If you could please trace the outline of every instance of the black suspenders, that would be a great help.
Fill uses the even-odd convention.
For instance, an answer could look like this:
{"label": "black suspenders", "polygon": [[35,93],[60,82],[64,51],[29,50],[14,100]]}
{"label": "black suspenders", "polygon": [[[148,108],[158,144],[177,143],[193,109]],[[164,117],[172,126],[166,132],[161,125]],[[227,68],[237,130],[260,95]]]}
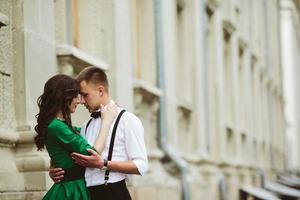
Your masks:
{"label": "black suspenders", "polygon": [[85,129],[85,137],[86,135],[88,126],[89,126],[93,118],[90,118],[92,119],[88,119],[90,120],[88,121],[86,126]]}
{"label": "black suspenders", "polygon": [[[109,152],[108,156],[107,161],[111,161],[112,157],[114,143],[117,129],[118,125],[119,122],[121,117],[125,111],[126,110],[122,110],[119,114],[115,122],[112,132],[112,134],[110,142]],[[105,174],[104,178],[105,184],[106,185],[109,178],[109,175],[110,171],[109,170],[105,170]],[[88,122],[85,129],[85,134],[86,136],[87,129],[91,122],[93,118],[91,118]]]}
{"label": "black suspenders", "polygon": [[[116,129],[117,131],[118,124],[122,115],[125,111],[126,110],[122,110],[119,114],[114,125],[113,129],[110,143],[109,152],[108,156],[107,161],[111,161],[112,157],[114,143],[116,134]],[[110,172],[111,171],[107,170],[105,172],[104,182],[105,180],[105,186],[107,183],[109,178],[109,174]]]}

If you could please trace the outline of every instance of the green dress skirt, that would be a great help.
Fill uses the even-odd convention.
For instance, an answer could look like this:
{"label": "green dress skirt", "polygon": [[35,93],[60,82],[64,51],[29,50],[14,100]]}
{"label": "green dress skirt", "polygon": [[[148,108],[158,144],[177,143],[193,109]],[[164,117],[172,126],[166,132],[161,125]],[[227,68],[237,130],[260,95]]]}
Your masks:
{"label": "green dress skirt", "polygon": [[[73,168],[77,166],[72,159],[70,155],[71,152],[75,152],[83,154],[88,155],[87,149],[93,148],[87,143],[85,139],[78,134],[74,133],[63,121],[57,119],[53,119],[50,123],[47,130],[47,135],[45,144],[49,155],[51,159],[53,167],[67,169]],[[84,177],[75,180],[69,181],[62,181],[53,185],[43,198],[43,200],[88,200],[89,196]],[[76,128],[77,132],[81,129]]]}

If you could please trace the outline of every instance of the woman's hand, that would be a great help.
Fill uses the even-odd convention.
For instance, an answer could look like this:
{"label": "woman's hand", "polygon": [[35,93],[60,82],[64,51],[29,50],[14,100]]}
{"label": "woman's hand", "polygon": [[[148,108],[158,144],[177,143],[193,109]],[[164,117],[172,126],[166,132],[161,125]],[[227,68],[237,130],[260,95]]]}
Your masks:
{"label": "woman's hand", "polygon": [[99,131],[99,133],[95,142],[94,145],[95,150],[101,155],[102,152],[105,146],[106,140],[109,134],[109,131],[112,123],[118,114],[117,109],[118,111],[117,106],[113,101],[109,101],[111,102],[105,106],[106,107],[101,106],[101,118],[102,122],[101,123],[101,127]]}
{"label": "woman's hand", "polygon": [[116,117],[118,113],[117,105],[116,105],[114,101],[110,101],[105,107],[101,106],[101,116],[102,124],[106,124],[106,125],[110,126]]}

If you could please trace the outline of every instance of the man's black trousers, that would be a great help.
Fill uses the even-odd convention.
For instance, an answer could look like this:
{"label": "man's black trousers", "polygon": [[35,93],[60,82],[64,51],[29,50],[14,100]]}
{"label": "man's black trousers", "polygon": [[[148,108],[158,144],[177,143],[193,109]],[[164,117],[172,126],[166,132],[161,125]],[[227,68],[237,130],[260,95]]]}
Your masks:
{"label": "man's black trousers", "polygon": [[131,200],[131,197],[128,190],[126,186],[125,180],[120,181],[115,183],[109,183],[106,185],[101,185],[88,187],[88,188],[90,195],[90,199],[93,200]]}

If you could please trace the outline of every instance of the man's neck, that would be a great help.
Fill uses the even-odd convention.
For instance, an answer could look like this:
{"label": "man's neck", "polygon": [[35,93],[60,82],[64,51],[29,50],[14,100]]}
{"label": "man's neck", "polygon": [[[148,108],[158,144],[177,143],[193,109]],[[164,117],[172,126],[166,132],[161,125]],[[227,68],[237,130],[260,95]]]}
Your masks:
{"label": "man's neck", "polygon": [[103,106],[106,106],[111,100],[110,96],[109,98],[108,96],[103,102]]}
{"label": "man's neck", "polygon": [[107,97],[99,106],[99,108],[95,110],[100,110],[101,106],[100,105],[103,104],[101,105],[106,106],[111,100],[111,98],[109,97]]}

